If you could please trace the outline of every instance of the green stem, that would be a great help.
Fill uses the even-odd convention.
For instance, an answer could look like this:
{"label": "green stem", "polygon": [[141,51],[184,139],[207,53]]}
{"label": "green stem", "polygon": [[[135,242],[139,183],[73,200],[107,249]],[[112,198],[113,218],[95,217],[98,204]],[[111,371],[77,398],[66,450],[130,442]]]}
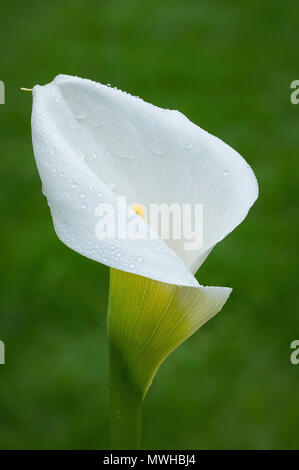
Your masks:
{"label": "green stem", "polygon": [[111,449],[117,449],[121,450],[125,449],[134,450],[140,449],[141,439],[141,419],[142,399],[141,395],[134,386],[131,380],[126,366],[119,351],[110,342],[109,349],[109,377],[110,399],[110,445]]}

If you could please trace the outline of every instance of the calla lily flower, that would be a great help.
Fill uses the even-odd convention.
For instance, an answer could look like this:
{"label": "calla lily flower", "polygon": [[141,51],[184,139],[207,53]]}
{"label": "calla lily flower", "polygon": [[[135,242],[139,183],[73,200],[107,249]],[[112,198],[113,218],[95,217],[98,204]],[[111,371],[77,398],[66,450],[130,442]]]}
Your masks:
{"label": "calla lily flower", "polygon": [[[181,112],[159,108],[127,93],[89,80],[59,74],[54,81],[44,86],[34,86],[33,93],[32,129],[34,153],[44,192],[47,198],[57,236],[70,248],[85,256],[110,267],[110,296],[108,318],[108,332],[110,348],[111,427],[112,445],[121,448],[137,447],[140,431],[141,403],[158,368],[165,357],[223,307],[231,292],[229,287],[207,287],[199,285],[194,275],[213,248],[244,219],[258,195],[257,181],[251,168],[237,152],[190,121]],[[196,249],[187,250],[184,238],[164,239],[136,207],[148,208],[152,204],[203,204],[203,241]],[[116,208],[119,196],[125,196],[127,203],[122,215],[127,221],[137,221],[142,232],[157,236],[134,239],[100,239],[96,236],[97,208],[102,202]],[[114,223],[116,233],[120,223],[118,218]]]}

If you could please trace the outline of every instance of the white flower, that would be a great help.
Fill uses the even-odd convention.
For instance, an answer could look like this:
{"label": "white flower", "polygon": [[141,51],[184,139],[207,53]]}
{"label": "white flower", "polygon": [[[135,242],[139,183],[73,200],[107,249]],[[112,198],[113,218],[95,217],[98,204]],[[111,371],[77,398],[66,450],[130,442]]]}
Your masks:
{"label": "white flower", "polygon": [[[214,245],[221,240],[243,220],[258,194],[256,178],[247,163],[237,152],[217,138],[202,130],[177,111],[161,109],[119,90],[81,78],[59,75],[53,82],[45,86],[35,86],[33,92],[32,128],[34,152],[43,185],[43,189],[51,209],[55,229],[59,238],[72,249],[92,259],[112,267],[173,284],[194,286],[198,285],[193,276]],[[129,244],[127,240],[116,240],[114,246],[122,255],[120,259],[109,252],[109,241],[98,242],[95,238],[94,231],[96,221],[94,210],[100,202],[116,204],[117,195],[126,195],[129,205],[137,202],[146,206],[151,203],[201,203],[204,207],[204,244],[199,251],[184,251],[182,240],[176,241],[175,246],[169,247],[160,239],[150,244],[142,239]],[[134,267],[122,266],[123,258],[135,259]],[[173,256],[172,247],[178,256]]]}
{"label": "white flower", "polygon": [[[159,328],[168,308],[175,322],[185,325],[178,338],[171,337],[172,325],[165,326],[163,335],[167,344],[153,362],[152,371],[171,350],[221,309],[232,289],[225,287],[202,287],[193,276],[214,246],[236,227],[245,217],[258,195],[257,181],[249,165],[235,150],[194,124],[178,111],[161,109],[119,90],[81,78],[59,75],[54,81],[44,86],[34,86],[33,93],[32,129],[34,152],[43,187],[51,212],[56,233],[67,246],[87,257],[123,272],[139,275],[134,281],[135,287],[141,283],[139,301],[147,282],[165,292],[159,308],[155,307],[158,317],[148,324],[148,334],[140,345],[140,331],[134,347],[140,352],[147,350],[149,342],[157,341],[155,352],[160,345]],[[152,240],[99,240],[95,235],[96,216],[95,209],[102,201],[117,206],[118,196],[126,196],[129,206],[138,203],[146,207],[153,203],[202,204],[204,209],[204,230],[203,245],[198,250],[186,250],[183,239],[166,241],[159,238]],[[146,230],[152,230],[129,207],[128,216],[138,217]],[[137,301],[132,318],[140,308]],[[125,302],[126,294],[118,295]],[[138,328],[138,321],[134,320],[134,328]]]}

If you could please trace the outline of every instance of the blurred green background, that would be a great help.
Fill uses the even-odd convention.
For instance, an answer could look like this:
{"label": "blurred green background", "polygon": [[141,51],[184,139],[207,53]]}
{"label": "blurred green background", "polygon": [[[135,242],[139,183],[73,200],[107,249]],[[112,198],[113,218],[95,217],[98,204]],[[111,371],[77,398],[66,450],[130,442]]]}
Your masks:
{"label": "blurred green background", "polygon": [[202,127],[236,148],[253,167],[260,185],[260,197],[245,222],[214,250],[196,276],[202,284],[232,286],[234,291],[224,310],[169,357],[159,370],[144,404],[143,448],[259,449],[298,448],[299,402],[299,367],[290,363],[290,342],[299,338],[297,268],[298,192],[298,135],[299,107],[290,103],[290,82],[299,78],[297,46],[299,5],[290,0],[276,1],[167,0],[43,1],[27,0],[26,4],[5,1],[1,6],[1,31],[0,79],[6,83],[6,105],[0,106],[1,152],[1,294],[0,339],[6,343],[6,365],[0,367],[0,449],[84,449],[107,448],[108,407],[107,346],[105,327],[108,290],[108,268],[84,258],[64,246],[56,237],[33,158],[30,130],[31,95],[19,92],[18,87],[47,83],[60,73],[82,76],[118,87],[162,107],[178,109]]}

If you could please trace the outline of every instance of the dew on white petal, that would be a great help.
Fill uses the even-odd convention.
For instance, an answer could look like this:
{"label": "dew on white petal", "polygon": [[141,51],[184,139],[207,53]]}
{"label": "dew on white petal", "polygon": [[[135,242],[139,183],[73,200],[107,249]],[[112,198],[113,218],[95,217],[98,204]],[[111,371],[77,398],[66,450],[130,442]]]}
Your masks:
{"label": "dew on white petal", "polygon": [[130,154],[124,153],[117,153],[117,156],[124,159],[131,160],[135,160],[135,156]]}
{"label": "dew on white petal", "polygon": [[155,144],[151,146],[151,151],[156,155],[162,155],[164,153],[164,149],[163,151],[157,144]]}
{"label": "dew on white petal", "polygon": [[78,183],[74,181],[71,182],[71,187],[75,189],[76,188],[78,187]]}
{"label": "dew on white petal", "polygon": [[87,197],[86,196],[86,194],[84,193],[80,193],[80,197],[83,198]]}
{"label": "dew on white petal", "polygon": [[81,206],[81,209],[86,209],[87,208],[86,204],[81,204],[80,208]]}
{"label": "dew on white petal", "polygon": [[77,120],[82,120],[86,118],[86,113],[84,112],[81,113],[74,116]]}
{"label": "dew on white petal", "polygon": [[228,176],[229,172],[228,170],[224,170],[224,175],[227,176]]}
{"label": "dew on white petal", "polygon": [[187,148],[190,149],[193,147],[193,144],[189,143],[188,145],[187,143]]}
{"label": "dew on white petal", "polygon": [[106,158],[112,166],[116,167],[117,166],[117,162],[110,156],[106,156]]}

